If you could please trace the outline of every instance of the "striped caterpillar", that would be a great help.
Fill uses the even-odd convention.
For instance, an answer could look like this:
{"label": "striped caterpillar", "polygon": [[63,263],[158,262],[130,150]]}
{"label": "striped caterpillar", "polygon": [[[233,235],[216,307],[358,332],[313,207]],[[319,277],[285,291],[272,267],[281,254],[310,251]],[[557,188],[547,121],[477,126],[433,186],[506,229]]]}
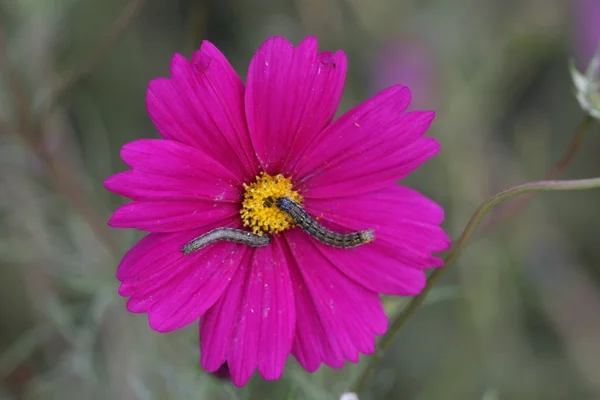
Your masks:
{"label": "striped caterpillar", "polygon": [[216,228],[199,236],[191,241],[181,248],[182,252],[187,255],[204,247],[215,242],[224,240],[244,244],[253,247],[259,247],[268,245],[271,241],[268,235],[260,236],[243,230],[231,228],[223,228]]}
{"label": "striped caterpillar", "polygon": [[320,224],[313,218],[298,204],[289,198],[283,197],[277,199],[277,207],[288,215],[301,227],[310,235],[320,242],[339,248],[350,248],[371,242],[375,239],[374,230],[367,230],[344,234],[334,232],[326,228]]}

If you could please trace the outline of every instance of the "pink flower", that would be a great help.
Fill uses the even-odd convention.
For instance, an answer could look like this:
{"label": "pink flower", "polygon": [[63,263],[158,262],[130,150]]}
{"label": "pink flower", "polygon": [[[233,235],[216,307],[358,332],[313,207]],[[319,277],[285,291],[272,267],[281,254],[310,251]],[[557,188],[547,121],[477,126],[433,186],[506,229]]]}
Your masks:
{"label": "pink flower", "polygon": [[[447,249],[450,241],[439,225],[443,218],[443,208],[413,190],[395,184],[440,150],[436,140],[422,136],[434,118],[434,112],[403,112],[410,102],[410,91],[404,86],[393,86],[332,121],[342,95],[347,63],[344,52],[318,53],[316,38],[308,38],[295,48],[283,37],[267,39],[251,60],[246,87],[223,55],[210,43],[205,41],[189,62],[177,53],[171,62],[171,79],[159,78],[150,82],[147,94],[148,112],[164,140],[143,139],[124,145],[120,156],[132,169],[109,177],[104,184],[110,190],[133,200],[116,211],[108,223],[113,227],[134,228],[150,232],[124,256],[117,273],[120,295],[130,297],[126,307],[132,312],[148,314],[150,326],[161,333],[177,329],[200,319],[201,365],[213,373],[226,362],[235,385],[244,385],[256,369],[266,379],[279,379],[290,351],[304,368],[313,372],[323,363],[338,369],[348,360],[358,362],[360,353],[373,353],[375,336],[385,333],[388,322],[378,294],[409,296],[418,294],[426,284],[425,269],[443,265],[441,259],[430,254]],[[267,200],[271,196],[291,197],[322,224],[338,233],[374,229],[375,241],[350,249],[335,248],[316,241]],[[271,244],[257,248],[223,240],[185,256],[180,249],[190,240],[218,226],[244,229],[271,236]]]}

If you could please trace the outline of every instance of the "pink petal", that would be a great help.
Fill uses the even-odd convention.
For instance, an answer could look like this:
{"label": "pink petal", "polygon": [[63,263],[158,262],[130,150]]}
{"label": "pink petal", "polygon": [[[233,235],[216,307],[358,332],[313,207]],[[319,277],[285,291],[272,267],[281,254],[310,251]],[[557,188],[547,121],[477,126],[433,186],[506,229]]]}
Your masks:
{"label": "pink petal", "polygon": [[[157,331],[165,332],[180,328],[199,319],[217,300],[226,288],[248,250],[246,246],[231,242],[218,242],[186,256],[179,249],[192,239],[213,228],[213,227],[175,233],[151,233],[144,238],[129,251],[120,264],[117,276],[122,282],[119,291],[120,295],[130,297],[127,306],[129,311],[139,313],[143,312],[148,313],[150,326]],[[224,226],[233,226],[233,220]]]}
{"label": "pink petal", "polygon": [[426,276],[423,270],[410,267],[385,253],[381,245],[373,243],[364,245],[359,248],[343,249],[333,248],[315,241],[312,245],[320,254],[349,278],[370,290],[389,295],[412,296],[419,294],[426,284]]}
{"label": "pink petal", "polygon": [[[228,291],[206,315],[201,321],[201,342],[202,364],[208,371],[215,371],[224,361],[228,363],[233,383],[238,386],[243,386],[257,368],[264,378],[270,380],[280,378],[285,362],[291,350],[295,323],[295,314],[293,293],[286,258],[282,248],[280,239],[275,238],[271,245],[256,249],[247,269],[240,269]],[[245,282],[244,286],[239,285],[239,281]]]}
{"label": "pink petal", "polygon": [[342,368],[345,359],[357,363],[360,353],[369,354],[375,350],[375,336],[385,333],[388,321],[378,294],[352,281],[331,264],[312,244],[314,240],[308,237],[305,232],[299,229],[293,229],[285,232],[285,239],[295,260],[294,265],[290,269],[296,303],[296,333],[292,352],[303,367],[309,371],[315,371],[322,362],[334,368]]}
{"label": "pink petal", "polygon": [[430,257],[431,253],[445,251],[450,245],[450,240],[439,224],[444,220],[444,212],[442,207],[416,191],[399,185],[393,185],[387,188],[371,193],[347,197],[320,199],[305,199],[305,208],[309,214],[319,217],[321,221],[327,221],[347,231],[356,231],[368,229],[375,229],[376,241],[384,244],[395,253],[407,253],[417,257],[408,264],[417,268],[423,269],[441,265],[441,260],[436,257]]}
{"label": "pink petal", "polygon": [[313,239],[312,245],[327,259],[348,277],[373,291],[385,294],[409,296],[419,294],[427,281],[423,269],[443,266],[443,261],[430,253],[447,250],[451,241],[438,224],[443,220],[443,208],[416,191],[400,186],[395,185],[389,188],[367,194],[343,198],[317,199],[305,199],[305,208],[309,214],[319,217],[320,222],[338,232],[351,232],[374,228],[376,238],[374,242],[350,249],[339,249],[324,245]]}
{"label": "pink petal", "polygon": [[231,346],[232,334],[236,321],[238,309],[242,301],[246,278],[253,251],[246,254],[231,282],[223,294],[201,319],[199,328],[200,332],[201,364],[207,371],[212,372],[216,371],[227,361]]}
{"label": "pink petal", "polygon": [[126,144],[121,151],[121,155],[124,161],[135,169],[116,174],[108,178],[105,182],[105,187],[109,190],[135,200],[161,201],[168,200],[196,200],[200,199],[221,202],[239,202],[241,194],[241,181],[227,169],[203,153],[189,146],[168,140],[143,139]]}
{"label": "pink petal", "polygon": [[240,204],[198,200],[200,201],[148,201],[127,203],[116,210],[108,222],[111,227],[122,228],[133,228],[151,232],[172,232],[196,229],[203,226],[212,224],[235,215],[240,211]]}
{"label": "pink petal", "polygon": [[199,51],[194,52],[191,63],[178,53],[174,56],[171,65],[171,79],[159,78],[150,82],[147,94],[147,107],[151,118],[163,137],[193,146],[215,159],[235,174],[244,176],[248,179],[255,176],[258,170],[258,164],[254,155],[245,122],[244,111],[244,84],[221,52],[208,41],[204,41]]}
{"label": "pink petal", "polygon": [[254,148],[263,168],[269,173],[285,172],[292,161],[289,157],[299,155],[306,147],[332,119],[337,109],[342,94],[347,64],[344,52],[318,54],[316,38],[308,37],[295,48],[283,37],[273,37],[266,41],[258,50],[251,62],[248,73],[245,110],[249,130]]}
{"label": "pink petal", "polygon": [[221,164],[201,151],[190,146],[169,140],[149,139],[140,139],[124,145],[121,150],[121,156],[125,163],[134,169],[145,172],[161,174],[167,176],[177,176],[196,177],[203,173],[208,173],[234,183],[241,183],[241,179]]}
{"label": "pink petal", "polygon": [[290,353],[295,329],[295,306],[288,264],[289,256],[284,253],[283,244],[279,238],[274,238],[272,249],[257,249],[254,261],[256,266],[259,271],[258,278],[259,283],[262,282],[262,300],[257,304],[262,304],[262,320],[260,326],[260,336],[258,354],[258,368],[261,375],[268,380],[278,379],[281,375],[286,361]]}
{"label": "pink petal", "polygon": [[409,174],[425,161],[439,151],[439,144],[432,138],[421,137],[428,128],[434,117],[434,112],[418,112],[402,113],[410,101],[410,93],[406,87],[396,86],[382,92],[351,110],[332,123],[317,139],[309,151],[299,159],[292,171],[297,187],[311,197],[331,197],[367,193],[390,185]]}

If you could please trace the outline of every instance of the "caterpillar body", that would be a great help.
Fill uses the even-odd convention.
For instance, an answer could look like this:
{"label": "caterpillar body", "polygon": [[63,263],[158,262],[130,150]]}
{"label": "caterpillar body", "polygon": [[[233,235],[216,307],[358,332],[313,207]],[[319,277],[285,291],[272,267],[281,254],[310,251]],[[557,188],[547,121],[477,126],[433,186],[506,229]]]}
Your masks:
{"label": "caterpillar body", "polygon": [[277,207],[288,215],[301,227],[310,235],[317,240],[323,243],[339,248],[350,248],[365,244],[375,240],[374,230],[367,230],[344,234],[331,231],[320,224],[305,211],[299,204],[287,197],[277,198]]}
{"label": "caterpillar body", "polygon": [[228,228],[223,227],[221,228],[216,228],[199,236],[191,241],[181,248],[182,252],[187,255],[217,241],[230,241],[247,245],[253,247],[259,247],[268,245],[271,241],[268,235],[260,236],[240,229]]}

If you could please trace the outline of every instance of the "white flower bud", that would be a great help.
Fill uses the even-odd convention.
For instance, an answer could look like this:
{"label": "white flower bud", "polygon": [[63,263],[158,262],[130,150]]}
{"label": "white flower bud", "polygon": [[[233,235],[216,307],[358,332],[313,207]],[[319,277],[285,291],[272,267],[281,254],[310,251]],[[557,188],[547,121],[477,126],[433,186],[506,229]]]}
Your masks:
{"label": "white flower bud", "polygon": [[571,63],[570,68],[573,81],[576,91],[576,96],[582,108],[589,114],[595,118],[600,119],[600,43],[589,65],[584,73],[579,72],[575,67],[573,63]]}

